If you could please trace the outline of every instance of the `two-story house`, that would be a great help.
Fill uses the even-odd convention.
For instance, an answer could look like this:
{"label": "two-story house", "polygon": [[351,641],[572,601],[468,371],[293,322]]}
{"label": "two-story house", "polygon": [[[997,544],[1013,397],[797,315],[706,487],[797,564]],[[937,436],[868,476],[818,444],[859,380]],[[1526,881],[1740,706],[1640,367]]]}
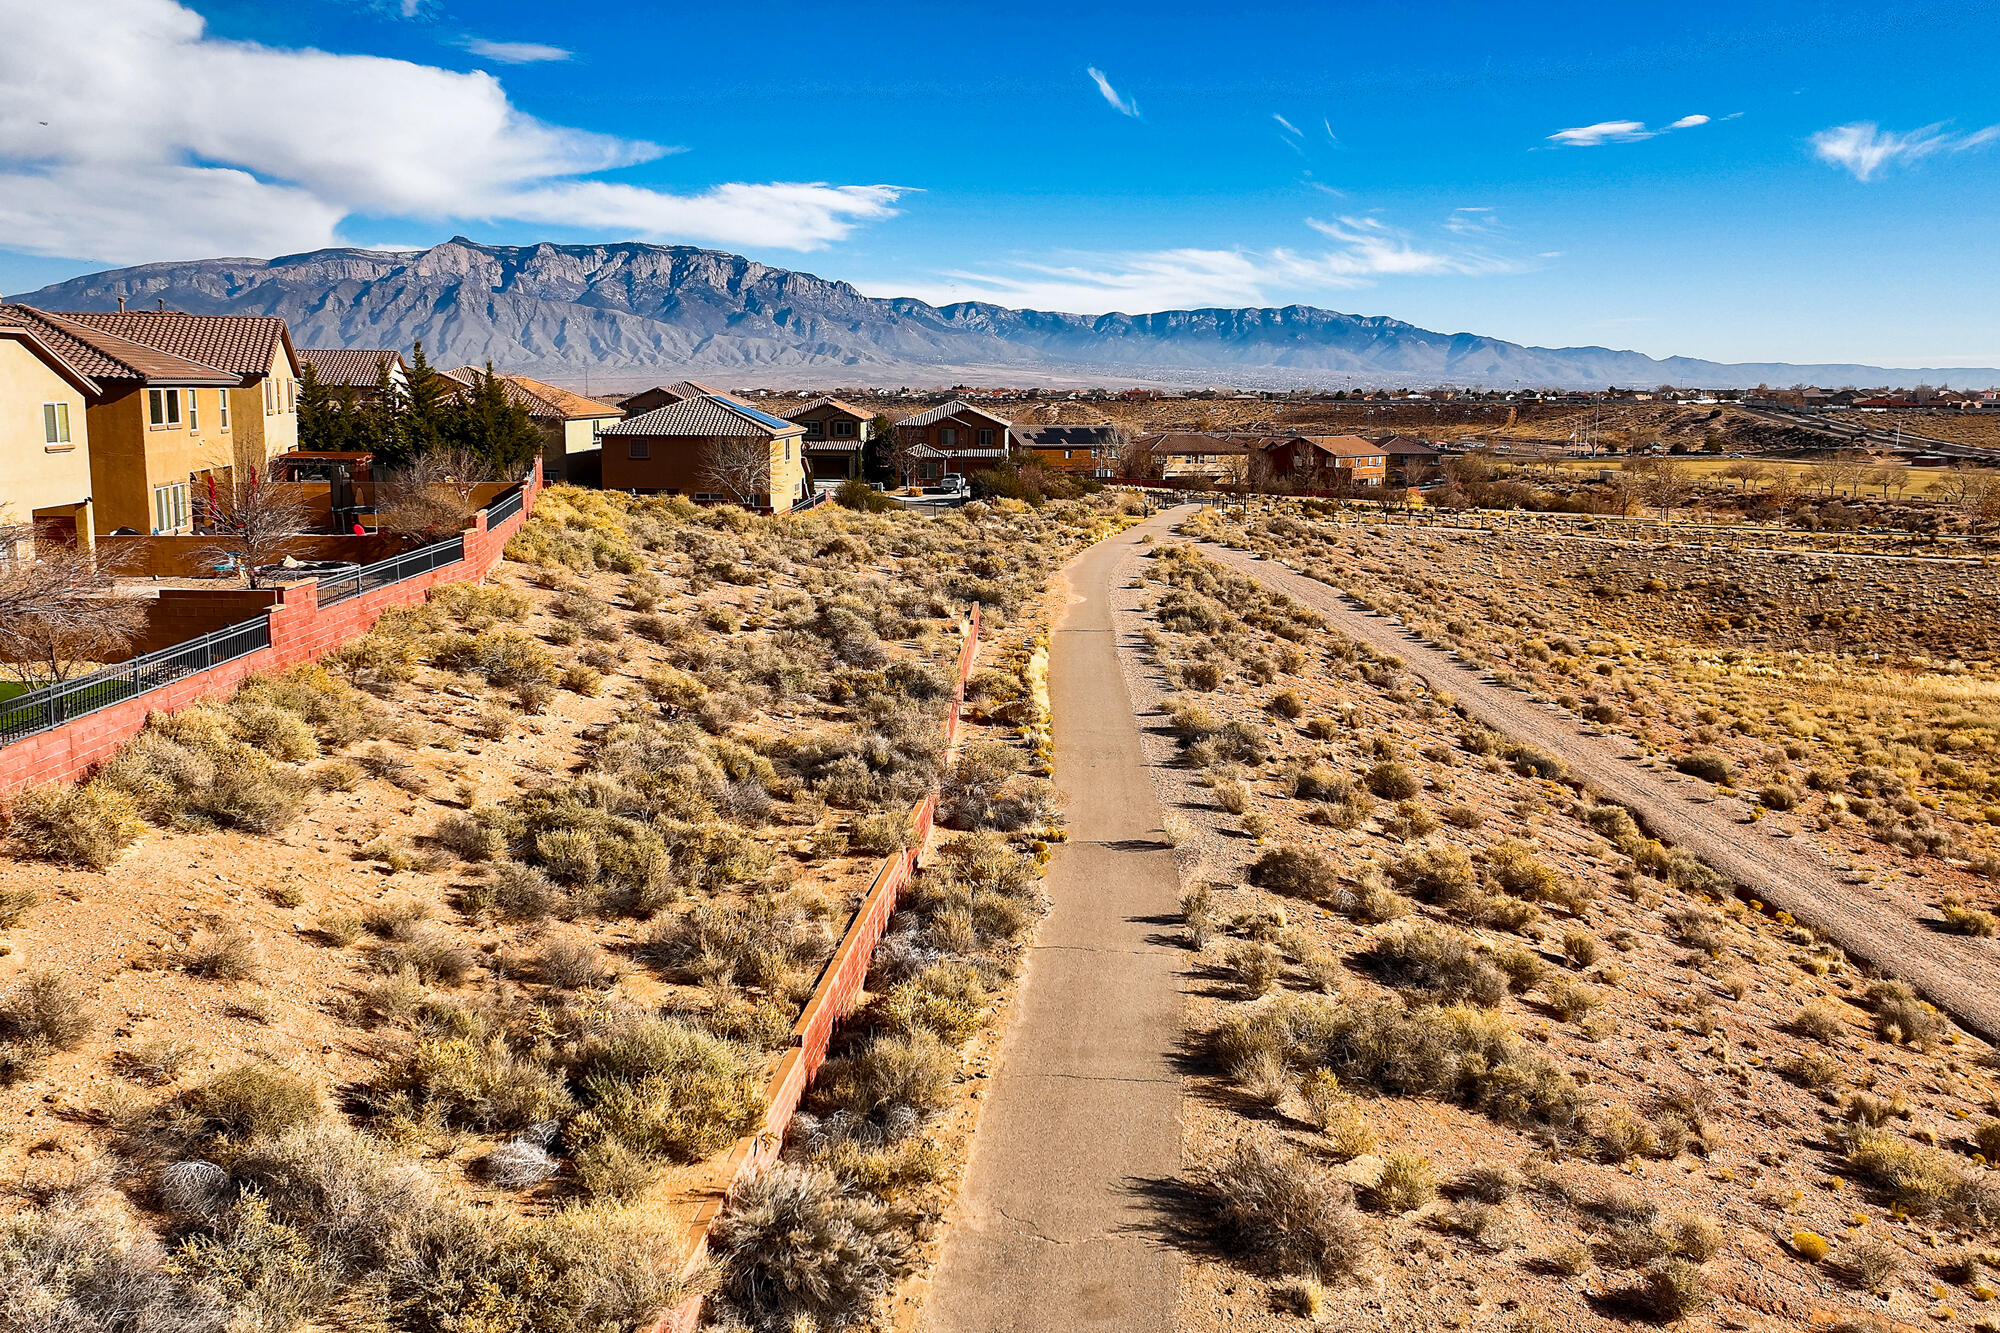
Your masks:
{"label": "two-story house", "polygon": [[235,435],[249,427],[237,398],[241,376],[63,316],[23,306],[0,306],[0,321],[27,329],[97,388],[84,397],[92,518],[97,532],[184,533],[193,531],[197,501],[209,484],[230,485],[238,452]]}
{"label": "two-story house", "polygon": [[298,353],[302,370],[309,365],[320,384],[333,390],[351,390],[358,404],[367,405],[375,400],[385,373],[392,393],[407,394],[407,365],[396,349],[351,349],[299,348]]}
{"label": "two-story house", "polygon": [[156,311],[57,312],[61,318],[104,334],[122,338],[233,375],[223,420],[204,424],[195,403],[194,431],[227,429],[233,464],[240,475],[261,474],[271,458],[295,450],[298,444],[296,408],[300,363],[284,319],[273,316],[198,315],[161,309]]}
{"label": "two-story house", "polygon": [[810,473],[815,480],[842,480],[861,476],[864,447],[874,434],[873,416],[863,410],[836,398],[820,397],[787,414],[786,419],[805,427],[804,445]]}
{"label": "two-story house", "polygon": [[1338,489],[1379,486],[1385,483],[1387,456],[1383,446],[1356,435],[1316,436],[1298,435],[1271,441],[1260,450],[1264,469],[1271,480],[1284,479],[1306,489]]}
{"label": "two-story house", "polygon": [[931,484],[948,472],[966,474],[1010,455],[1012,422],[956,399],[896,422],[892,428],[897,452],[909,460],[912,478],[898,478]]}
{"label": "two-story house", "polygon": [[[94,544],[92,485],[87,427],[88,402],[101,391],[96,383],[68,362],[39,333],[0,314],[0,525],[28,525],[27,544],[50,539],[89,546]],[[29,550],[0,548],[0,561],[29,554]]]}
{"label": "two-story house", "polygon": [[787,513],[808,496],[803,426],[770,415],[728,396],[711,394],[661,407],[607,426],[602,432],[602,486],[642,494],[685,495],[701,503],[731,503],[758,510]]}
{"label": "two-story house", "polygon": [[1115,476],[1121,439],[1116,426],[1101,423],[1084,425],[1044,425],[1013,428],[1014,444],[1050,469],[1096,477]]}
{"label": "two-story house", "polygon": [[695,381],[679,381],[671,384],[655,386],[617,401],[616,405],[629,416],[637,416],[663,406],[669,406],[718,393],[715,389]]}

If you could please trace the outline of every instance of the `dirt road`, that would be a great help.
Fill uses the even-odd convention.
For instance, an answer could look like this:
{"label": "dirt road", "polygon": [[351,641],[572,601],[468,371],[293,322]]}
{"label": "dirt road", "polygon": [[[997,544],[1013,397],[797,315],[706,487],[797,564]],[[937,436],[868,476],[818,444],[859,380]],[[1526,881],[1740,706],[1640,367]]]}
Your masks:
{"label": "dirt road", "polygon": [[1338,631],[1396,658],[1434,688],[1453,693],[1470,715],[1491,728],[1561,759],[1601,797],[1628,806],[1653,835],[1698,857],[1850,954],[1888,975],[1904,979],[1967,1028],[1990,1042],[2000,1043],[2000,945],[1944,933],[1886,904],[1867,901],[1865,889],[1845,885],[1842,870],[1818,847],[1748,820],[1749,806],[1700,781],[1646,765],[1626,738],[1592,735],[1568,713],[1492,682],[1485,672],[1421,640],[1393,620],[1363,609],[1332,587],[1241,551],[1199,542],[1203,553],[1321,612]]}
{"label": "dirt road", "polygon": [[1176,516],[1164,515],[1089,548],[1064,570],[1072,600],[1051,637],[1050,682],[1058,785],[1066,796],[1069,839],[1051,858],[1045,887],[1052,902],[1028,961],[923,1325],[936,1333],[1041,1333],[1056,1329],[1168,1333],[1179,1285],[1174,1252],[1147,1238],[1152,1212],[1132,1194],[1131,1181],[1171,1177],[1180,1171],[1180,1078],[1169,1060],[1181,1036],[1178,947],[1163,937],[1177,910],[1178,883],[1117,655],[1108,592],[1142,534],[1161,535]]}

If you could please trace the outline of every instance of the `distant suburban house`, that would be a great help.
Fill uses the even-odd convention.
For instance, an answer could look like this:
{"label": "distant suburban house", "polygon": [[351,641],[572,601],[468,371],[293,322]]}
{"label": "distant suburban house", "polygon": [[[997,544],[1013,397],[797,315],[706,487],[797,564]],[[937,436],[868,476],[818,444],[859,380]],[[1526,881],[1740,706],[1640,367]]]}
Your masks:
{"label": "distant suburban house", "polygon": [[393,390],[407,392],[407,365],[396,349],[344,349],[298,349],[301,366],[310,366],[319,384],[334,389],[351,389],[361,403],[373,403],[385,368]]}
{"label": "distant suburban house", "polygon": [[92,482],[87,426],[88,403],[102,392],[99,385],[66,359],[35,329],[13,321],[0,309],[0,524],[28,524],[27,549],[0,547],[0,564],[29,555],[35,542],[47,540],[94,546]]}
{"label": "distant suburban house", "polygon": [[[542,459],[544,479],[550,483],[566,481],[589,485],[597,484],[599,436],[603,428],[623,418],[624,410],[523,375],[497,374],[510,401],[524,408],[543,437]],[[479,367],[463,366],[443,373],[469,390],[485,372]]]}
{"label": "distant suburban house", "polygon": [[681,381],[647,389],[618,401],[617,405],[629,416],[636,416],[660,407],[715,394],[717,391],[695,381]]}
{"label": "distant suburban house", "polygon": [[1092,424],[1064,424],[1014,427],[1014,443],[1050,469],[1099,477],[1112,477],[1118,472],[1118,451],[1122,442],[1118,428],[1107,423]]}
{"label": "distant suburban house", "polygon": [[1440,451],[1426,441],[1403,435],[1372,437],[1371,442],[1386,457],[1386,466],[1390,479],[1405,485],[1414,485],[1429,470],[1438,467],[1441,457]]}
{"label": "distant suburban house", "polygon": [[1008,456],[1012,422],[956,399],[896,422],[892,430],[896,449],[910,459],[915,481],[931,484],[948,472],[966,473]]}
{"label": "distant suburban house", "polygon": [[[273,455],[289,451],[296,445],[296,363],[282,321],[263,317],[150,315],[136,328],[122,315],[60,314],[22,306],[0,306],[0,321],[27,329],[65,362],[97,385],[86,406],[92,520],[99,535],[120,531],[163,534],[190,533],[209,486],[231,487],[239,467],[262,469]],[[182,337],[190,331],[176,320],[206,321],[201,338]],[[198,348],[229,366],[198,358],[180,347]],[[149,333],[156,342],[131,335]]]}
{"label": "distant suburban house", "polygon": [[1189,432],[1163,432],[1140,436],[1137,442],[1145,451],[1154,475],[1163,480],[1190,481],[1246,480],[1255,441],[1251,438]]}
{"label": "distant suburban house", "polygon": [[874,432],[873,416],[862,409],[833,397],[820,397],[787,414],[786,419],[805,428],[804,440],[807,460],[812,477],[817,480],[839,480],[861,476],[863,448]]}
{"label": "distant suburban house", "polygon": [[1311,436],[1298,435],[1276,440],[1264,446],[1261,452],[1271,479],[1287,479],[1308,490],[1349,486],[1380,486],[1386,481],[1386,455],[1381,446],[1357,435]]}
{"label": "distant suburban house", "polygon": [[809,495],[804,449],[805,427],[771,415],[726,395],[707,394],[654,409],[607,426],[603,431],[602,486],[642,494],[684,495],[702,503],[734,503],[748,508],[784,513]]}

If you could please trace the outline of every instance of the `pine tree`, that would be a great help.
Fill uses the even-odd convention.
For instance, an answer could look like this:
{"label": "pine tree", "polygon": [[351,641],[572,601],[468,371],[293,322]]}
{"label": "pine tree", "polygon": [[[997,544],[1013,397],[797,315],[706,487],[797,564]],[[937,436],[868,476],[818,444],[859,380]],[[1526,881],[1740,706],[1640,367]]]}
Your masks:
{"label": "pine tree", "polygon": [[301,367],[296,406],[298,447],[306,451],[329,452],[342,450],[346,424],[336,419],[337,410],[331,391],[320,380],[313,365],[306,361]]}
{"label": "pine tree", "polygon": [[512,399],[489,360],[483,374],[476,377],[471,391],[455,405],[449,443],[487,460],[502,477],[513,478],[526,469],[541,448],[542,438],[525,407]]}
{"label": "pine tree", "polygon": [[430,365],[420,340],[415,343],[408,373],[408,390],[403,400],[394,456],[388,461],[391,466],[401,465],[445,447],[454,410],[448,396],[452,390],[451,382]]}

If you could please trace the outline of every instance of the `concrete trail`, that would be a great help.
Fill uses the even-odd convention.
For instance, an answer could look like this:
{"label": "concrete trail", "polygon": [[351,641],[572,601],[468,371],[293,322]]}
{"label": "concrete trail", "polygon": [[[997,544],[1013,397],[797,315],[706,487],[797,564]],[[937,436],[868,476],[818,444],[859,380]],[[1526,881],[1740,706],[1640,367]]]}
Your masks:
{"label": "concrete trail", "polygon": [[1870,901],[1862,890],[1843,884],[1841,869],[1807,839],[1782,837],[1771,825],[1747,823],[1748,807],[1733,798],[1717,797],[1709,784],[1640,766],[1631,740],[1591,734],[1568,713],[1492,682],[1485,671],[1429,644],[1393,620],[1362,609],[1336,589],[1271,561],[1213,543],[1197,542],[1202,553],[1320,612],[1340,632],[1383,653],[1393,654],[1433,688],[1447,690],[1481,723],[1560,759],[1598,795],[1629,807],[1652,833],[1706,862],[1860,960],[1913,986],[1975,1034],[2000,1045],[2000,954],[1990,942],[1939,932],[1890,904]]}
{"label": "concrete trail", "polygon": [[1165,1333],[1172,1328],[1178,1285],[1179,1257],[1147,1234],[1158,1222],[1132,1184],[1179,1174],[1181,1080],[1171,1060],[1181,1038],[1180,949],[1161,937],[1178,910],[1178,880],[1120,665],[1110,611],[1110,589],[1143,534],[1158,535],[1189,510],[1166,513],[1083,551],[1063,571],[1072,599],[1051,635],[1050,685],[1057,784],[1066,797],[1069,841],[1056,848],[1044,883],[1052,906],[1039,928],[1002,1045],[959,1201],[922,1326],[933,1333],[1046,1333],[1054,1329]]}

